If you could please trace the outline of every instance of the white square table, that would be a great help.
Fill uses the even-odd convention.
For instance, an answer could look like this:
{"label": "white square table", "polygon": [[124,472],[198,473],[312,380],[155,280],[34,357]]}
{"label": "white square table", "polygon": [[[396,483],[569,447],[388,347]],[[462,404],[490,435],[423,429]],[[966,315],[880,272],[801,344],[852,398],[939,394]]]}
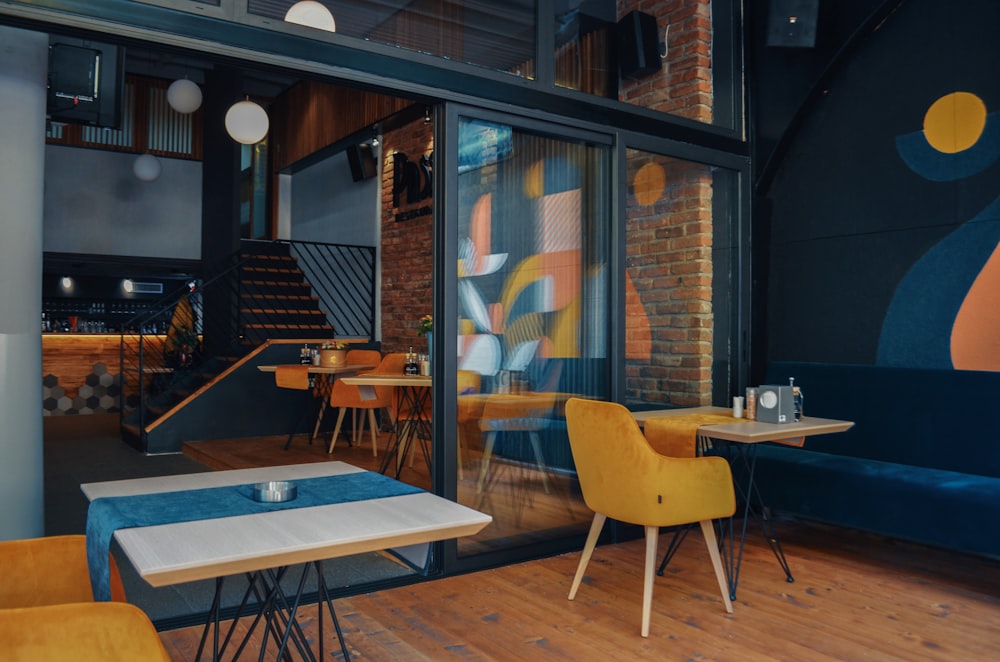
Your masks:
{"label": "white square table", "polygon": [[[142,578],[154,587],[206,579],[216,579],[235,574],[263,573],[301,563],[309,564],[347,555],[391,549],[418,565],[420,559],[426,560],[432,542],[475,534],[493,521],[490,516],[427,492],[243,515],[116,530],[114,539]],[[82,484],[81,489],[89,499],[158,493],[338,475],[364,471],[349,464],[336,461]],[[298,628],[293,608],[285,616],[286,633]],[[326,591],[320,566],[316,565],[322,598]],[[218,611],[215,615],[216,643],[214,654],[218,656]],[[340,634],[331,602],[326,601]],[[345,658],[350,658],[341,636]],[[211,616],[205,631],[213,624]]]}

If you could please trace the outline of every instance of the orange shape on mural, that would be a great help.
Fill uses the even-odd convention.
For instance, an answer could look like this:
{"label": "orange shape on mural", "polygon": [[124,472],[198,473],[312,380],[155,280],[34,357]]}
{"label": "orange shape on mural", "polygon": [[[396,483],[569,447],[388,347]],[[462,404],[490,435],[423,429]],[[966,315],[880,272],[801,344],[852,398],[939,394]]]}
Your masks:
{"label": "orange shape on mural", "polygon": [[977,277],[965,298],[953,324],[951,338],[951,352],[953,367],[961,370],[1000,371],[1000,287],[1000,246],[993,253]]}

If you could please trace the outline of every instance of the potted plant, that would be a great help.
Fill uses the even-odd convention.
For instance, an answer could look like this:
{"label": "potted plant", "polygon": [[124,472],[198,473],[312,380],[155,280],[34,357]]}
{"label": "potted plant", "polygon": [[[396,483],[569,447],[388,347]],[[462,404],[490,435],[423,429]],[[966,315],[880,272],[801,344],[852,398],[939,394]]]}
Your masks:
{"label": "potted plant", "polygon": [[168,333],[167,348],[165,352],[165,362],[168,367],[179,368],[192,368],[200,351],[200,339],[197,333],[191,328],[173,326]]}
{"label": "potted plant", "polygon": [[345,365],[346,361],[347,346],[345,343],[334,341],[327,341],[322,344],[320,348],[320,366],[325,367],[339,367]]}

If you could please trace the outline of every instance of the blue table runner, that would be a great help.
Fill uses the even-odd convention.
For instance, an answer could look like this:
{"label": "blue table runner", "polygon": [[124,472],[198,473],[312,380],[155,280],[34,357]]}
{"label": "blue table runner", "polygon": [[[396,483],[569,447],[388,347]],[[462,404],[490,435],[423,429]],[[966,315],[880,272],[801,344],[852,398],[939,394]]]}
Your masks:
{"label": "blue table runner", "polygon": [[280,503],[266,503],[253,500],[253,485],[249,484],[128,496],[96,498],[89,505],[86,530],[88,562],[94,598],[98,601],[110,601],[110,570],[109,555],[111,539],[117,529],[211,519],[365,500],[418,493],[423,490],[371,471],[295,480],[297,499]]}

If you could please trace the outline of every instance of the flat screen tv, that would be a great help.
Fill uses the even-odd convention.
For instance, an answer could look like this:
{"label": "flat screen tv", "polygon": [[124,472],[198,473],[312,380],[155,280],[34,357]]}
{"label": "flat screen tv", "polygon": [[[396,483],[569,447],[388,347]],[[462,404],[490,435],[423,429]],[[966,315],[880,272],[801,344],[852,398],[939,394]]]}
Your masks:
{"label": "flat screen tv", "polygon": [[122,113],[124,81],[124,49],[118,45],[51,35],[49,49],[47,116],[50,121],[116,128],[120,126]]}

